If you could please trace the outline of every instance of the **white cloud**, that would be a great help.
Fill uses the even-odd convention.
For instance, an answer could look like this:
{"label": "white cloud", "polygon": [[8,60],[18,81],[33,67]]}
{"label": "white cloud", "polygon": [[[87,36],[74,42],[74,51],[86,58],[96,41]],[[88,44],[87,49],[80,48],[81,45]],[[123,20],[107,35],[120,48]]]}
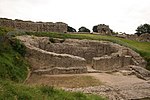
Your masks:
{"label": "white cloud", "polygon": [[108,24],[114,31],[119,31],[130,33],[134,33],[134,31],[140,24],[149,23],[150,23],[150,10],[149,12],[150,6],[150,0],[0,0],[0,17],[4,17],[11,18],[15,19],[15,18],[27,20],[40,21],[52,21],[54,22],[58,21],[62,21],[67,23],[71,26],[76,28],[77,29],[82,26],[85,26],[91,29],[94,25],[104,23],[104,24]]}

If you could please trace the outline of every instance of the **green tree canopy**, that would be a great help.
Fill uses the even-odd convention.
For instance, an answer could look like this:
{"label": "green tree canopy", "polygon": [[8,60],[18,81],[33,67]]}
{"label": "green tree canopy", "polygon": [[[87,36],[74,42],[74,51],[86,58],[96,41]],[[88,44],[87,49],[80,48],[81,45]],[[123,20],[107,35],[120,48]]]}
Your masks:
{"label": "green tree canopy", "polygon": [[98,32],[97,28],[98,26],[98,25],[93,26],[93,30],[92,28],[93,32]]}
{"label": "green tree canopy", "polygon": [[150,25],[148,24],[144,24],[139,26],[138,26],[136,30],[136,33],[134,33],[138,35],[138,36],[145,33],[150,33]]}
{"label": "green tree canopy", "polygon": [[89,32],[91,31],[87,28],[83,26],[81,27],[80,27],[78,32]]}
{"label": "green tree canopy", "polygon": [[70,26],[67,27],[67,32],[76,32],[76,29]]}

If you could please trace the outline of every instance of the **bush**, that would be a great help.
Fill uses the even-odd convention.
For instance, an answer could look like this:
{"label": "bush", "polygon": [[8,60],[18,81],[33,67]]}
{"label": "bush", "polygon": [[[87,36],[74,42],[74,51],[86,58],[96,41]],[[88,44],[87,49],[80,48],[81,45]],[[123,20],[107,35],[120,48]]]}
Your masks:
{"label": "bush", "polygon": [[26,53],[26,49],[25,45],[20,42],[20,40],[16,39],[12,39],[11,42],[11,44],[14,50],[19,53],[24,57]]}
{"label": "bush", "polygon": [[80,27],[78,32],[89,32],[90,34],[90,30],[85,27],[81,26],[83,27]]}
{"label": "bush", "polygon": [[136,33],[138,36],[145,33],[149,33],[150,35],[150,25],[148,24],[143,24],[145,25],[141,25],[137,27],[135,35]]}
{"label": "bush", "polygon": [[97,28],[98,26],[98,25],[93,26],[93,30],[92,28],[93,32],[98,32]]}
{"label": "bush", "polygon": [[0,36],[3,36],[7,34],[8,32],[13,30],[13,29],[5,27],[0,27]]}
{"label": "bush", "polygon": [[76,29],[72,28],[74,27],[67,26],[67,32],[76,32]]}

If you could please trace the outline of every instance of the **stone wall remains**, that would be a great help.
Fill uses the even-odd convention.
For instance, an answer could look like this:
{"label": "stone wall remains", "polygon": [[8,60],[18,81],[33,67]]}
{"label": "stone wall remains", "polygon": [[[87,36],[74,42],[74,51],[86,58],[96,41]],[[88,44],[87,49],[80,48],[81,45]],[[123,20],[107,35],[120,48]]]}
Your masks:
{"label": "stone wall remains", "polygon": [[14,28],[20,30],[32,32],[64,32],[62,33],[67,32],[67,24],[60,22],[53,23],[51,22],[38,22],[26,21],[15,19],[15,20],[4,18],[0,18],[0,26],[3,27],[7,27]]}
{"label": "stone wall remains", "polygon": [[98,70],[102,71],[115,70],[125,68],[129,65],[135,65],[143,67],[147,66],[146,65],[146,61],[137,53],[129,48],[110,42],[104,41],[88,40],[68,39],[64,40],[62,39],[54,38],[53,41],[50,41],[49,37],[41,37],[31,36],[25,35],[27,36],[18,36],[17,38],[21,40],[26,46],[28,48],[27,51],[28,52],[26,56],[28,61],[31,63],[32,68],[34,72],[39,74],[46,73],[52,74],[55,73],[82,73],[87,72],[87,66],[94,67],[92,68]]}
{"label": "stone wall remains", "polygon": [[49,52],[36,47],[36,41],[38,44],[38,40],[37,42],[36,39],[30,36],[18,36],[17,39],[19,39],[24,43],[27,48],[26,51],[27,51],[26,56],[27,61],[28,61],[31,66],[32,70],[33,73],[40,74],[64,74],[75,73],[73,74],[82,73],[86,73],[87,71],[86,65],[86,61],[85,59],[80,57],[67,54],[58,54],[53,52]]}
{"label": "stone wall remains", "polygon": [[98,41],[83,40],[71,39],[67,39],[62,43],[49,43],[48,37],[47,39],[41,38],[37,38],[40,39],[36,41],[39,41],[37,46],[37,44],[34,45],[39,48],[50,52],[54,52],[60,54],[68,54],[81,57],[86,59],[87,64],[88,63],[91,63],[93,57],[100,57],[104,55],[110,55],[115,52],[117,52],[117,49],[116,49],[107,43]]}
{"label": "stone wall remains", "polygon": [[60,74],[76,74],[87,73],[87,68],[85,67],[75,67],[65,68],[57,67],[53,67],[55,68],[43,69],[34,70],[33,73],[40,75],[45,74],[53,75]]}
{"label": "stone wall remains", "polygon": [[41,69],[45,69],[58,67],[63,68],[76,68],[81,67],[79,68],[86,67],[85,59],[80,57],[74,56],[67,54],[58,54],[51,52],[47,52],[43,50],[33,47],[32,48],[31,46],[27,48],[27,52],[26,57],[29,59],[27,59],[32,67],[33,70]]}
{"label": "stone wall remains", "polygon": [[98,33],[101,35],[112,35],[111,29],[110,29],[108,25],[103,24],[99,24],[97,27]]}
{"label": "stone wall remains", "polygon": [[150,33],[144,33],[146,34],[141,34],[138,39],[139,41],[144,42],[150,42]]}
{"label": "stone wall remains", "polygon": [[131,40],[134,40],[142,42],[150,42],[150,34],[148,33],[143,33],[145,34],[141,34],[139,37],[137,34],[122,34],[114,35],[117,37],[123,38]]}
{"label": "stone wall remains", "polygon": [[116,69],[124,68],[126,66],[131,65],[132,62],[131,57],[132,56],[113,56],[115,57],[111,56],[106,56],[102,57],[94,57],[92,63],[92,67],[97,70],[105,71],[112,70],[118,70]]}

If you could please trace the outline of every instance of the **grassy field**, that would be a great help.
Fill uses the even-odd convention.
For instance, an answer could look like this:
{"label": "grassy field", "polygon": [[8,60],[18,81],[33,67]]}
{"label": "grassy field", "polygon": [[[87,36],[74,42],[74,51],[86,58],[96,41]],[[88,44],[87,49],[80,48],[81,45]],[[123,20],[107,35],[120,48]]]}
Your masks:
{"label": "grassy field", "polygon": [[23,84],[23,83],[27,76],[28,72],[28,68],[29,66],[24,58],[25,53],[26,49],[24,45],[20,43],[20,41],[12,39],[8,34],[5,34],[10,31],[12,30],[10,29],[4,28],[0,28],[0,100],[107,100],[105,99],[100,97],[100,96],[84,94],[79,92],[78,93],[72,92],[66,92],[62,90],[54,89],[53,87],[45,86],[40,86],[38,87],[34,86],[30,86]]}
{"label": "grassy field", "polygon": [[89,34],[73,34],[57,33],[46,33],[48,32],[36,33],[29,32],[25,33],[28,35],[43,36],[47,36],[51,38],[61,38],[65,39],[69,38],[76,39],[82,39],[97,40],[102,40],[109,41],[125,46],[130,48],[134,50],[139,53],[142,57],[144,57],[147,62],[148,62],[147,69],[149,69],[150,71],[150,42],[141,42],[130,40],[125,39],[111,36],[104,36]]}

